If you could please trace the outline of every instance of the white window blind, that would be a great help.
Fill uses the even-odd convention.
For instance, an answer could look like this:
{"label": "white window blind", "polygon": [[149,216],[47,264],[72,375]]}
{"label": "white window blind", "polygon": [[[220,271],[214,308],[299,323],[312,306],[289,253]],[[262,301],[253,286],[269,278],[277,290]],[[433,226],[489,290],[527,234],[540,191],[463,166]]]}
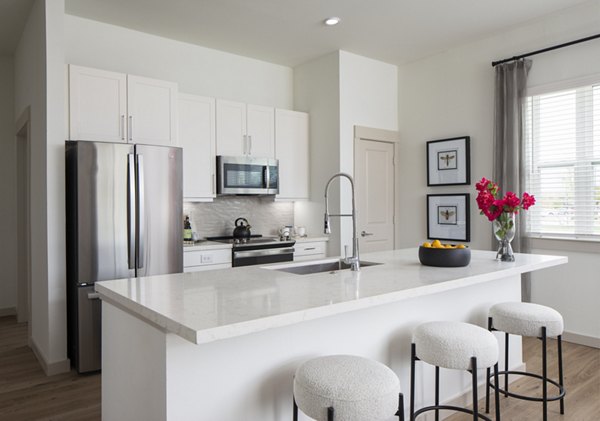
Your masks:
{"label": "white window blind", "polygon": [[561,237],[600,240],[600,84],[530,96],[526,99],[524,120],[526,177],[526,191],[535,195],[537,204],[528,211],[530,235],[544,237]]}

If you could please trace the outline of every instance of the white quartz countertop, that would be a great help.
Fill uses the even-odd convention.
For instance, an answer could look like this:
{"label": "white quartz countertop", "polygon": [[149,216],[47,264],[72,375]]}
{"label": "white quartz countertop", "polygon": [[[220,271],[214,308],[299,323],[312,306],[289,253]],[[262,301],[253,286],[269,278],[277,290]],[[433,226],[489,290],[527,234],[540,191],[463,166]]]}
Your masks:
{"label": "white quartz countertop", "polygon": [[197,242],[193,244],[183,244],[184,252],[189,251],[203,251],[208,250],[227,249],[231,249],[233,244],[229,244],[221,242],[203,240]]}
{"label": "white quartz countertop", "polygon": [[293,237],[293,239],[297,242],[295,243],[315,242],[325,242],[329,241],[329,237],[325,236],[317,237],[312,237],[309,236],[305,237]]}
{"label": "white quartz countertop", "polygon": [[495,261],[495,252],[473,251],[470,266],[460,268],[439,268],[423,266],[419,263],[417,249],[404,249],[362,255],[361,260],[384,263],[380,265],[365,267],[358,273],[348,270],[302,275],[273,270],[275,266],[292,266],[315,263],[315,261],[292,264],[271,265],[269,269],[256,266],[97,282],[95,288],[103,300],[122,308],[138,317],[197,344],[206,343],[305,321],[468,286],[567,263],[567,257],[542,255],[516,254],[516,262],[508,263]]}

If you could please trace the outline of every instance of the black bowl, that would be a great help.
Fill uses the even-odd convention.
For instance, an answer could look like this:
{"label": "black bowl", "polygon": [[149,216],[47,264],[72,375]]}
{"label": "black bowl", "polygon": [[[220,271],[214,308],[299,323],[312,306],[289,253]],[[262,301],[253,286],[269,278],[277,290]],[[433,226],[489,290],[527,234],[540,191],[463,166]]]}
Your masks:
{"label": "black bowl", "polygon": [[419,248],[419,259],[422,265],[441,267],[461,267],[466,266],[470,263],[471,257],[471,252],[469,248],[459,249],[433,248],[428,248],[421,246]]}

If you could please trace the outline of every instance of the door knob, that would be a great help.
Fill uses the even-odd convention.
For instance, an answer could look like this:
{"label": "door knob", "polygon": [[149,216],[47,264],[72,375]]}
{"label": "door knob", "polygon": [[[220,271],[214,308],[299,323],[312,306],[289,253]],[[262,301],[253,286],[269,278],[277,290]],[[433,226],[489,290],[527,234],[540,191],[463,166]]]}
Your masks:
{"label": "door knob", "polygon": [[370,233],[363,230],[361,233],[362,238],[363,237],[375,235],[372,233]]}

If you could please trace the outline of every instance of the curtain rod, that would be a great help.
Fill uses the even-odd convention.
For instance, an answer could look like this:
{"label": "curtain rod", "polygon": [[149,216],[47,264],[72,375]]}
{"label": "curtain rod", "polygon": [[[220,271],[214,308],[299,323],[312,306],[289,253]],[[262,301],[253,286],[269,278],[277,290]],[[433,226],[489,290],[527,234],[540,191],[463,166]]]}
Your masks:
{"label": "curtain rod", "polygon": [[553,46],[538,50],[524,54],[515,56],[511,58],[508,58],[492,62],[492,66],[518,60],[527,57],[550,51],[562,48],[584,42],[600,38],[600,34],[594,35],[572,41],[565,43]]}

